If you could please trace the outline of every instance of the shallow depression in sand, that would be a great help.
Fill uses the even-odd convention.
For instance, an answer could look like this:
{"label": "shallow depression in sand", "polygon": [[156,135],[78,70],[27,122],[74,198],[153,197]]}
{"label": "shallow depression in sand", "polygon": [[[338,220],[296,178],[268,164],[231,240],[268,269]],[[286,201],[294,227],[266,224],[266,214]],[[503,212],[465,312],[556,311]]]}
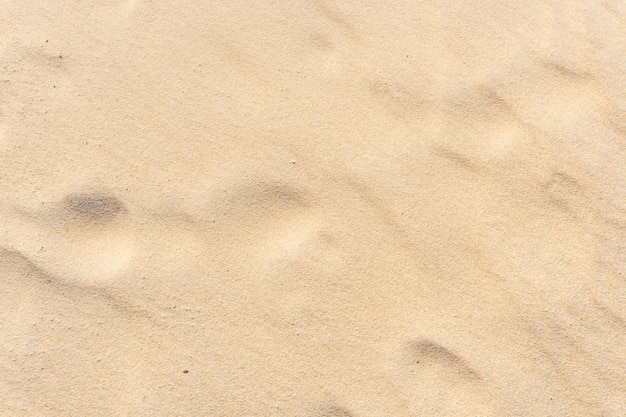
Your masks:
{"label": "shallow depression in sand", "polygon": [[480,2],[368,2],[309,0],[286,3],[256,0],[223,2],[119,0],[111,2],[4,2],[0,8],[0,398],[0,416],[136,415],[352,417],[433,416],[626,416],[625,240],[626,154],[625,8],[619,1],[573,2],[487,0]]}

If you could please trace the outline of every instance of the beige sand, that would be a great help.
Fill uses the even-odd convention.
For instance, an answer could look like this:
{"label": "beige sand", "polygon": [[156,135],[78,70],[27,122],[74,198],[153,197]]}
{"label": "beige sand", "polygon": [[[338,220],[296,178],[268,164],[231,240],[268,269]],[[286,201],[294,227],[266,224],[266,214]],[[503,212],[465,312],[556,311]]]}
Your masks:
{"label": "beige sand", "polygon": [[0,128],[0,416],[290,416],[313,417],[469,416],[626,416],[626,7],[623,1],[292,1],[83,1],[41,2],[23,0],[1,2]]}

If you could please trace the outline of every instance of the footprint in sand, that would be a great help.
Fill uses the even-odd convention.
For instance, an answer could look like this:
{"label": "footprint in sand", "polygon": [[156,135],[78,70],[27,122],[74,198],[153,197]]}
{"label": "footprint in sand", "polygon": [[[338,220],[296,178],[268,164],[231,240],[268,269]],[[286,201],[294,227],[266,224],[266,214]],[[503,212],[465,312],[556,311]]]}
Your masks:
{"label": "footprint in sand", "polygon": [[21,253],[37,266],[60,281],[67,284],[84,286],[95,285],[112,281],[122,272],[132,258],[135,246],[133,227],[128,215],[128,210],[120,200],[107,192],[76,192],[68,195],[50,208],[34,211],[11,207],[2,209],[0,220],[4,226],[1,231],[0,246],[4,249]]}

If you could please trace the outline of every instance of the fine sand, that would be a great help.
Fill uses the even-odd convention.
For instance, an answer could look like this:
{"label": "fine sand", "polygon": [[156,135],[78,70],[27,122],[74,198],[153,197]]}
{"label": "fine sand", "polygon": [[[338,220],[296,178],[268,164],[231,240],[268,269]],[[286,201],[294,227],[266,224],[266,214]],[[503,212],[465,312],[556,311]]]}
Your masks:
{"label": "fine sand", "polygon": [[133,0],[44,2],[7,0],[0,5],[0,416],[214,416],[219,417],[622,416],[626,414],[626,5],[622,0],[456,1],[196,1]]}

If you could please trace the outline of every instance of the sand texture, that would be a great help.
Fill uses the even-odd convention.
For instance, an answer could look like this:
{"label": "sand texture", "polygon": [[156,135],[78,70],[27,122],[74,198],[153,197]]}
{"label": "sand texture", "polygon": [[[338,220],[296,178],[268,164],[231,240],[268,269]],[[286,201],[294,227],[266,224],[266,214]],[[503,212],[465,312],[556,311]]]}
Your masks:
{"label": "sand texture", "polygon": [[621,0],[343,1],[321,0],[274,1],[124,0],[51,1],[3,0],[0,9],[0,416],[213,416],[217,417],[626,416],[626,3]]}

